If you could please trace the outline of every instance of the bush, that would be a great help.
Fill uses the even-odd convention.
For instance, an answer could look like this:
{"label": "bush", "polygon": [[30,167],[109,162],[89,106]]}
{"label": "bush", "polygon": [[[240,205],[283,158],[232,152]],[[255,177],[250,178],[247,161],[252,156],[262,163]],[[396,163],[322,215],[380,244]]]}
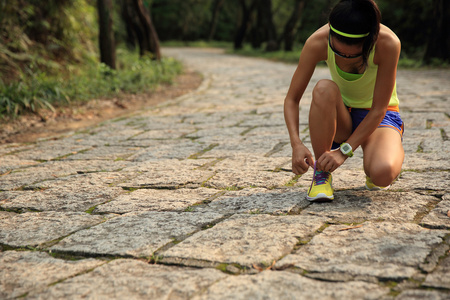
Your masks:
{"label": "bush", "polygon": [[171,82],[175,76],[182,72],[182,64],[171,58],[164,58],[160,61],[155,61],[148,57],[139,58],[137,54],[122,50],[118,52],[119,70],[113,70],[104,64],[92,62],[80,70],[78,66],[72,66],[68,68],[68,75],[50,75],[38,69],[21,74],[21,80],[9,83],[0,82],[0,117],[14,117],[27,112],[37,113],[39,109],[46,108],[54,110],[54,107],[99,98],[111,97],[120,93],[135,93],[152,91],[158,84]]}

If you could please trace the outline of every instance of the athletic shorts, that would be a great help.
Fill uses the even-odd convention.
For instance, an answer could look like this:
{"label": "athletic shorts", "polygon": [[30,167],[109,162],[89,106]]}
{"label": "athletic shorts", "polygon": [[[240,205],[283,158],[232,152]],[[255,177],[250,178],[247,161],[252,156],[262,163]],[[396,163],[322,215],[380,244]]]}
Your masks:
{"label": "athletic shorts", "polygon": [[[388,110],[384,118],[378,127],[379,128],[391,128],[397,131],[402,137],[404,130],[404,125],[400,115],[398,111],[392,111]],[[350,113],[352,120],[353,126],[352,131],[356,131],[355,130],[363,120],[370,111],[366,109],[361,109],[349,108]]]}
{"label": "athletic shorts", "polygon": [[[403,141],[404,124],[398,111],[392,111],[388,110],[384,118],[381,122],[378,128],[390,128],[397,131],[399,133]],[[356,129],[366,116],[370,110],[366,109],[348,108],[352,119],[352,133]],[[340,144],[333,141],[332,149],[336,149],[340,147]]]}

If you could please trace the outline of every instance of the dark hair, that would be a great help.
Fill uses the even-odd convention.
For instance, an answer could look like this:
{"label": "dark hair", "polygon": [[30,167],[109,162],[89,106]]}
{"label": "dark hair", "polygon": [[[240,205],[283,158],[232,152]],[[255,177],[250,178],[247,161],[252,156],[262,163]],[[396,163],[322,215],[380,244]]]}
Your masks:
{"label": "dark hair", "polygon": [[336,29],[342,32],[350,34],[364,34],[369,33],[368,36],[360,38],[351,38],[343,36],[330,29],[330,34],[342,42],[349,45],[363,44],[363,65],[367,65],[369,56],[377,40],[380,28],[381,16],[380,10],[374,0],[341,0],[332,10],[329,16],[329,23]]}

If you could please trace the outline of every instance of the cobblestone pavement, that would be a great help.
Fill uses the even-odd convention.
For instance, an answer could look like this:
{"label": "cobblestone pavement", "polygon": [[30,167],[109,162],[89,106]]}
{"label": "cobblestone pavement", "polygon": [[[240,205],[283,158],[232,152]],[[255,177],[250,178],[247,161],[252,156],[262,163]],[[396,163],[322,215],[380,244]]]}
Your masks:
{"label": "cobblestone pavement", "polygon": [[[311,170],[299,179],[291,171],[290,160],[291,152],[281,106],[296,66],[228,55],[214,49],[171,49],[164,50],[165,55],[175,56],[204,75],[204,81],[198,90],[126,118],[112,120],[86,130],[28,144],[8,144],[0,147],[0,298],[53,299],[189,299],[450,299],[450,140],[450,70],[398,71],[398,87],[402,113],[406,126],[404,141],[406,156],[401,176],[388,191],[365,192],[361,149],[335,173],[336,199],[329,203],[309,203],[304,199],[312,176]],[[307,119],[312,87],[319,79],[329,77],[326,68],[317,68],[301,104],[301,134],[305,143],[309,144]]]}

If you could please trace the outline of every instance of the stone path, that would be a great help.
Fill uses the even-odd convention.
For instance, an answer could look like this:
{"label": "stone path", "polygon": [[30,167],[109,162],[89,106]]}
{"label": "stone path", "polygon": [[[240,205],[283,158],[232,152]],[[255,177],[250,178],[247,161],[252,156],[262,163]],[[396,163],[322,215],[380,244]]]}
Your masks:
{"label": "stone path", "polygon": [[[175,56],[204,75],[204,81],[198,90],[127,118],[112,120],[86,130],[28,144],[10,144],[0,146],[0,298],[53,299],[342,299],[450,299],[450,88],[450,70],[398,71],[398,84],[402,113],[406,126],[404,141],[406,156],[402,174],[389,191],[365,192],[361,150],[335,173],[336,199],[330,203],[309,203],[304,199],[312,176],[312,170],[300,178],[291,173],[289,140],[283,117],[283,100],[296,66],[228,55],[213,49],[165,49],[165,55]],[[318,67],[301,103],[301,130],[304,143],[309,144],[307,118],[312,86],[320,79],[329,77],[326,69]]]}

